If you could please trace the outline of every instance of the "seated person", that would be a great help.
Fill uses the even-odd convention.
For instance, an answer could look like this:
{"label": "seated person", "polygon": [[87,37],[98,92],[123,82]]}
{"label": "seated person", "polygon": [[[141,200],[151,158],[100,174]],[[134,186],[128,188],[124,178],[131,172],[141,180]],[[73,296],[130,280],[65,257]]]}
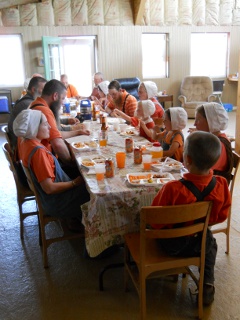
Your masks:
{"label": "seated person", "polygon": [[108,103],[108,86],[110,82],[108,81],[102,81],[102,82],[98,84],[98,88],[99,96],[101,98],[97,99],[96,97],[93,97],[93,101],[95,102],[95,107],[96,105],[99,109],[99,110],[104,112],[106,107]]}
{"label": "seated person", "polygon": [[[41,141],[43,145],[47,147],[53,153],[58,156],[58,158],[62,165],[65,165],[65,169],[67,170],[74,166],[74,172],[79,172],[75,162],[72,158],[68,148],[66,144],[63,139],[64,139],[79,135],[90,135],[89,131],[76,130],[74,131],[59,131],[60,125],[60,121],[59,116],[60,108],[66,96],[66,88],[59,80],[54,79],[49,81],[48,81],[44,87],[41,97],[38,97],[30,106],[31,109],[38,110],[42,112],[45,115],[50,126],[50,135],[48,138]],[[69,170],[67,174],[73,176]]]}
{"label": "seated person", "polygon": [[[228,115],[226,111],[222,105],[218,103],[207,103],[196,108],[196,112],[194,125],[195,125],[197,130],[205,131],[206,132],[210,132],[218,137],[221,143],[221,155],[218,161],[214,164],[213,168],[215,174],[223,176],[227,179],[228,183],[230,183],[232,169],[233,167],[233,157],[231,143],[227,137],[225,133],[221,132],[221,130],[226,130],[228,123]],[[195,129],[189,129],[190,133]]]}
{"label": "seated person", "polygon": [[81,219],[81,212],[80,205],[90,200],[89,194],[85,186],[84,180],[80,175],[73,180],[71,180],[61,168],[57,160],[54,156],[41,142],[43,140],[49,138],[49,131],[50,127],[45,116],[41,111],[28,109],[23,111],[15,118],[13,125],[13,129],[16,136],[23,138],[19,146],[20,155],[24,166],[29,168],[34,184],[39,193],[45,214],[60,218],[69,218],[76,217]]}
{"label": "seated person", "polygon": [[90,99],[94,101],[94,98],[99,99],[101,98],[99,91],[98,86],[103,80],[104,82],[104,78],[103,73],[99,72],[95,73],[93,77],[94,87],[92,92],[89,98]]}
{"label": "seated person", "polygon": [[13,122],[18,114],[23,110],[27,109],[31,103],[33,101],[42,94],[42,91],[47,81],[47,80],[42,77],[37,76],[33,77],[32,77],[29,83],[27,90],[27,92],[23,97],[16,101],[14,107],[11,112],[8,123],[8,130],[11,141],[12,146],[13,148],[13,152],[16,148],[17,144],[17,138],[14,133],[13,130]]}
{"label": "seated person", "polygon": [[[152,202],[152,206],[168,206],[195,203],[197,199],[192,190],[184,183],[187,181],[195,186],[201,193],[209,185],[209,191],[204,198],[205,201],[212,201],[213,203],[209,221],[209,224],[212,225],[223,222],[227,218],[231,202],[231,197],[226,180],[222,177],[218,176],[214,177],[211,169],[217,161],[221,152],[221,146],[219,141],[213,134],[198,131],[193,133],[187,137],[184,148],[184,164],[190,173],[185,173],[182,180],[176,180],[166,183],[157,194]],[[207,305],[211,304],[214,299],[215,288],[214,287],[214,268],[217,251],[217,246],[216,241],[209,228],[207,232],[204,276],[203,299],[203,303]],[[177,256],[200,255],[199,250],[202,236],[196,235],[191,237],[184,237],[172,239],[160,239],[159,241],[162,248],[170,255]],[[154,225],[152,227],[157,229],[162,228],[171,228],[174,226]]]}
{"label": "seated person", "polygon": [[61,80],[59,80],[63,83],[67,90],[67,98],[76,98],[78,100],[81,98],[79,94],[78,93],[77,89],[71,84],[68,83],[68,76],[66,74],[62,74],[61,76]]}
{"label": "seated person", "polygon": [[140,132],[139,134],[147,139],[152,142],[151,135],[152,137],[152,132],[150,129],[154,128],[155,125],[153,120],[151,116],[155,111],[155,107],[154,103],[150,100],[142,100],[144,101],[139,101],[137,107],[134,117],[130,117],[121,111],[117,109],[115,109],[115,111],[116,115],[126,120],[133,126],[139,128]]}
{"label": "seated person", "polygon": [[35,77],[43,77],[42,75],[38,73],[34,73],[31,78],[26,78],[26,80],[24,82],[24,87],[20,98],[22,98],[27,92],[29,84],[31,79]]}
{"label": "seated person", "polygon": [[131,117],[133,117],[135,111],[137,107],[137,102],[136,98],[128,93],[125,89],[121,89],[120,83],[116,80],[112,80],[114,81],[111,81],[108,87],[109,93],[109,102],[106,107],[105,110],[110,116],[115,117],[116,115],[114,111],[116,109],[120,110],[121,111],[127,115]]}
{"label": "seated person", "polygon": [[186,126],[188,117],[186,111],[181,107],[173,107],[166,110],[164,114],[164,118],[163,122],[166,129],[162,132],[156,132],[160,129],[156,125],[153,131],[153,139],[159,140],[162,146],[163,150],[163,157],[170,157],[178,161],[183,162],[183,155],[184,137],[182,131]]}
{"label": "seated person", "polygon": [[158,90],[156,83],[151,81],[144,81],[142,82],[141,82],[138,88],[139,99],[142,100],[151,100],[155,105],[156,110],[154,114],[151,116],[154,121],[154,122],[158,122],[158,119],[162,119],[164,115],[164,110],[163,108],[156,98],[156,97]]}

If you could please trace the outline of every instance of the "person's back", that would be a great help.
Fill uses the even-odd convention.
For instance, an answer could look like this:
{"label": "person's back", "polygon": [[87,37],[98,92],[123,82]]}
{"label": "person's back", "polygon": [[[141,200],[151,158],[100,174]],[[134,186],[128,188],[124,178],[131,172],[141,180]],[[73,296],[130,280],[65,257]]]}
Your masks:
{"label": "person's back", "polygon": [[[190,172],[183,175],[183,181],[179,180],[168,182],[158,193],[151,204],[154,206],[176,205],[192,203],[198,201],[199,194],[204,194],[200,201],[212,201],[213,203],[209,221],[210,225],[223,222],[227,218],[231,202],[231,198],[226,179],[219,176],[214,177],[211,168],[217,161],[220,155],[221,150],[221,146],[217,137],[209,133],[200,131],[193,133],[187,137],[184,148],[184,165]],[[204,278],[204,287],[203,298],[204,304],[209,305],[214,299],[214,268],[217,251],[217,244],[209,228],[207,234],[205,265]],[[183,237],[175,239],[165,240],[160,243],[163,249],[172,255],[179,256],[185,256],[193,254],[200,255],[199,251],[201,239],[200,235],[197,234],[187,238]],[[162,225],[153,225],[152,228],[170,228],[174,226]]]}
{"label": "person's back", "polygon": [[43,88],[47,81],[47,80],[41,77],[37,76],[35,76],[30,80],[27,91],[26,95],[24,95],[21,99],[17,100],[13,108],[9,118],[8,125],[8,130],[11,142],[13,149],[15,149],[17,144],[17,138],[14,133],[13,130],[13,122],[19,113],[23,110],[27,109],[34,99],[35,99],[39,96],[41,96]]}

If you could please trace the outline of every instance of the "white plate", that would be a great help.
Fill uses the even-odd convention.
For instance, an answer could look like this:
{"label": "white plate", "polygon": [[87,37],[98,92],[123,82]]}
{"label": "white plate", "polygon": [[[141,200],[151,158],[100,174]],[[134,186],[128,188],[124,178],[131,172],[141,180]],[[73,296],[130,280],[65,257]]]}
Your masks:
{"label": "white plate", "polygon": [[163,162],[155,163],[157,164],[152,164],[151,167],[154,171],[161,171],[159,170],[168,171],[178,171],[184,168],[183,164],[182,163],[171,158],[167,157],[165,161]]}
{"label": "white plate", "polygon": [[138,133],[132,130],[131,130],[124,132],[120,132],[120,135],[125,136],[136,136],[137,134]]}
{"label": "white plate", "polygon": [[141,172],[137,173],[131,173],[127,174],[127,179],[129,183],[133,186],[140,186],[145,185],[143,186],[157,185],[161,185],[173,180],[175,180],[171,173],[165,172],[167,173],[158,174],[154,172]]}
{"label": "white plate", "polygon": [[72,142],[71,144],[74,149],[79,150],[84,150],[89,149],[89,145],[88,147],[84,142],[80,141],[74,141],[76,142]]}
{"label": "white plate", "polygon": [[117,123],[122,124],[126,122],[126,120],[120,118],[108,117],[107,116],[107,120],[108,124],[113,124],[119,122]]}
{"label": "white plate", "polygon": [[94,168],[95,164],[95,162],[90,158],[81,158],[79,162],[80,164],[86,168]]}

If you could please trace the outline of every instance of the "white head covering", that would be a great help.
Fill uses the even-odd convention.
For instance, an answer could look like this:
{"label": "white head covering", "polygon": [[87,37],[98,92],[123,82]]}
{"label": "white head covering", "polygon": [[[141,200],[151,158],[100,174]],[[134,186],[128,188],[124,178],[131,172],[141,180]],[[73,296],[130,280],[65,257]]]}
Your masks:
{"label": "white head covering", "polygon": [[156,96],[158,91],[158,89],[156,83],[151,81],[145,81],[143,82],[139,85],[144,84],[145,87],[147,92],[148,98],[149,99]]}
{"label": "white head covering", "polygon": [[172,130],[181,130],[185,128],[187,124],[187,121],[188,117],[187,113],[184,108],[180,107],[171,107],[170,109],[169,107],[171,118],[171,122]]}
{"label": "white head covering", "polygon": [[97,85],[99,86],[97,87],[101,87],[100,88],[106,96],[108,93],[108,86],[110,82],[108,81],[103,81]]}
{"label": "white head covering", "polygon": [[15,119],[13,123],[13,129],[14,133],[17,137],[21,137],[29,139],[36,138],[39,129],[40,121],[42,116],[42,112],[38,110],[26,109],[19,113],[17,117]]}
{"label": "white head covering", "polygon": [[156,110],[155,105],[151,100],[141,100],[143,101],[139,101],[139,103],[142,103],[142,107],[144,116],[144,118],[149,117],[154,114],[155,110]]}
{"label": "white head covering", "polygon": [[203,105],[206,116],[207,121],[208,123],[209,129],[211,133],[220,131],[226,129],[228,125],[228,116],[227,112],[221,104],[213,102],[214,103],[207,103]]}

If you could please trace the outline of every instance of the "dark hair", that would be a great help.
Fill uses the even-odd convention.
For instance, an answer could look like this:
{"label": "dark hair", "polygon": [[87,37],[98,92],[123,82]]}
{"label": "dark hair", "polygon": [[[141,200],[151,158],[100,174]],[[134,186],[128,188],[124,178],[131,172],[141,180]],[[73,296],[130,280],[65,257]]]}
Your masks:
{"label": "dark hair", "polygon": [[48,81],[45,78],[37,76],[38,77],[35,77],[31,78],[31,79],[28,86],[27,90],[30,91],[31,91],[32,88],[36,88],[37,89],[39,84],[41,83],[45,83]]}
{"label": "dark hair", "polygon": [[108,86],[108,89],[116,89],[118,92],[121,88],[121,87],[120,83],[116,80],[114,80],[110,82]]}
{"label": "dark hair", "polygon": [[165,111],[165,115],[166,113],[168,117],[171,122],[171,116],[170,109],[168,109]]}
{"label": "dark hair", "polygon": [[206,119],[206,115],[205,110],[203,105],[201,105],[196,108],[196,113],[198,113],[203,117]]}
{"label": "dark hair", "polygon": [[184,145],[184,154],[188,155],[192,160],[195,166],[200,170],[205,170],[209,169],[216,163],[220,156],[221,152],[221,144],[219,138],[211,133],[201,131],[197,131],[190,134],[187,138]]}
{"label": "dark hair", "polygon": [[53,94],[54,93],[62,94],[65,90],[66,92],[66,88],[63,83],[58,80],[54,79],[53,79],[49,81],[48,81],[45,85],[42,92],[43,97],[44,95],[49,96]]}

